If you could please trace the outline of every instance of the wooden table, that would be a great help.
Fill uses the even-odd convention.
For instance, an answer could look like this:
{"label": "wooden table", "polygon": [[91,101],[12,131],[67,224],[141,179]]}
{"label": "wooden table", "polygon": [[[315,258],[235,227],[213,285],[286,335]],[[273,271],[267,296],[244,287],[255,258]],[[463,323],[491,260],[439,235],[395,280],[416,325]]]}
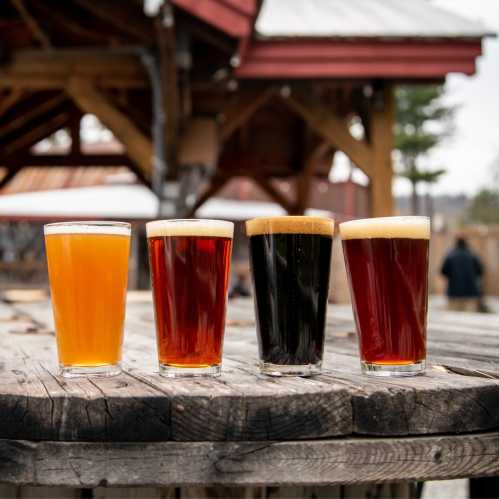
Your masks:
{"label": "wooden table", "polygon": [[[72,487],[61,494],[73,496],[116,497],[111,487],[134,487],[121,492],[120,496],[171,497],[369,497],[378,492],[384,497],[409,497],[410,482],[499,474],[499,316],[433,312],[430,317],[429,347],[431,365],[426,375],[408,379],[377,379],[361,376],[350,306],[329,307],[324,374],[313,378],[268,378],[257,375],[255,323],[251,299],[230,302],[226,335],[223,376],[216,379],[168,380],[157,375],[152,305],[147,295],[133,295],[128,303],[124,371],[119,377],[66,380],[57,376],[55,345],[50,306],[47,301],[0,303],[0,483],[4,484],[0,491],[23,497],[28,486]],[[221,486],[240,487],[227,493]]]}

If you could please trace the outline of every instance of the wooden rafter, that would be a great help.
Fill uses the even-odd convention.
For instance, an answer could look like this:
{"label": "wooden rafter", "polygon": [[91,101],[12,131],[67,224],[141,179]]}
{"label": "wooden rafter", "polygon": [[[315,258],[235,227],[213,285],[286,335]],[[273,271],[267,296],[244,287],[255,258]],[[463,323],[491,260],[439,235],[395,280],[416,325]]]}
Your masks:
{"label": "wooden rafter", "polygon": [[69,1],[59,2],[56,9],[45,0],[30,0],[37,12],[37,15],[43,18],[50,19],[51,23],[61,28],[67,33],[75,35],[79,38],[98,46],[116,39],[116,33],[111,33],[110,30],[100,29],[96,29],[95,23],[90,23],[76,12],[74,8]]}
{"label": "wooden rafter", "polygon": [[5,174],[3,178],[0,179],[0,190],[6,186],[17,174],[21,169],[22,168],[18,166],[14,166],[7,169],[7,173]]}
{"label": "wooden rafter", "polygon": [[11,162],[14,154],[20,151],[25,150],[37,143],[68,124],[72,114],[67,110],[62,110],[57,113],[48,113],[46,119],[26,132],[22,134],[15,139],[2,146],[2,154],[0,157],[0,163]]}
{"label": "wooden rafter", "polygon": [[49,37],[42,28],[36,18],[30,13],[25,4],[23,0],[10,0],[12,4],[15,8],[34,36],[39,42],[43,48],[48,49],[52,48],[52,44]]}
{"label": "wooden rafter", "polygon": [[119,6],[108,2],[101,2],[93,0],[75,0],[75,2],[96,17],[108,23],[118,29],[122,32],[130,34],[142,42],[151,43],[153,39],[151,26],[145,17],[137,16],[136,12],[132,12],[129,8],[130,2],[121,2]]}
{"label": "wooden rafter", "polygon": [[71,78],[67,84],[66,91],[82,111],[97,116],[102,123],[110,129],[113,133],[126,147],[128,156],[140,169],[142,173],[146,178],[150,178],[152,169],[153,154],[153,148],[151,140],[143,134],[127,116],[111,104],[104,94],[100,91],[88,80],[76,78]]}
{"label": "wooden rafter", "polygon": [[346,121],[324,108],[324,105],[317,99],[309,95],[308,96],[303,93],[293,92],[289,98],[284,99],[288,106],[296,112],[307,122],[309,126],[329,142],[333,146],[337,149],[345,153],[366,175],[370,176],[371,172],[371,164],[372,152],[369,145],[363,141],[355,139],[349,132]]}
{"label": "wooden rafter", "polygon": [[4,114],[21,100],[26,93],[19,89],[15,89],[11,91],[0,100],[0,118]]}
{"label": "wooden rafter", "polygon": [[222,113],[224,120],[220,135],[222,141],[226,141],[231,135],[236,130],[245,124],[250,119],[253,114],[274,96],[276,92],[276,88],[272,86],[261,89],[244,89],[238,93],[234,98],[229,101]]}
{"label": "wooden rafter", "polygon": [[7,123],[0,127],[0,139],[1,139],[13,131],[22,127],[34,119],[58,107],[66,101],[67,97],[63,94],[59,94],[48,99],[10,120]]}
{"label": "wooden rafter", "polygon": [[56,154],[26,154],[18,157],[19,163],[26,167],[78,167],[83,166],[110,167],[131,166],[131,162],[127,155],[121,154],[80,154],[76,155]]}
{"label": "wooden rafter", "polygon": [[79,49],[60,50],[49,52],[31,50],[14,52],[9,59],[8,63],[0,66],[0,88],[33,90],[54,89],[63,89],[69,78],[76,74],[86,78],[98,79],[100,87],[123,88],[145,88],[149,86],[149,81],[144,68],[139,58],[136,54],[110,50],[103,52]]}

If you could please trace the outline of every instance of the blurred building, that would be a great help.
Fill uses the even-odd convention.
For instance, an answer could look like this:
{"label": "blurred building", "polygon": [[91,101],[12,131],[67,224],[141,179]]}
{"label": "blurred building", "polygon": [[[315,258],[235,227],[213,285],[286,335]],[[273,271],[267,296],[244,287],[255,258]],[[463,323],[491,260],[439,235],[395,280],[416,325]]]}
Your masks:
{"label": "blurred building", "polygon": [[[192,216],[215,201],[226,205],[228,199],[272,202],[263,209],[298,214],[313,206],[345,217],[390,214],[394,210],[391,192],[394,106],[394,89],[397,84],[442,82],[449,72],[473,74],[485,32],[483,26],[420,1],[352,0],[162,0],[142,2],[74,0],[21,0],[0,4],[0,187],[3,197],[19,191],[73,187],[54,201],[65,207],[89,205],[79,214],[73,209],[73,217],[132,217],[131,213],[148,214],[146,197],[132,197],[138,186],[116,186],[105,195],[100,183],[130,181],[130,175],[155,195],[155,211],[150,217]],[[90,149],[82,138],[82,118],[94,114],[122,146],[111,150]],[[367,178],[366,186],[348,179],[341,185],[329,182],[331,167],[340,152]],[[37,203],[26,199],[23,213],[18,211],[15,220],[56,219],[61,216],[46,209],[50,198],[39,198]],[[39,146],[63,130],[68,139],[56,150]],[[0,203],[0,218],[6,221],[14,216],[7,207],[13,200]],[[98,192],[108,201],[106,211],[100,210],[96,197]],[[118,187],[128,189],[118,202]]]}

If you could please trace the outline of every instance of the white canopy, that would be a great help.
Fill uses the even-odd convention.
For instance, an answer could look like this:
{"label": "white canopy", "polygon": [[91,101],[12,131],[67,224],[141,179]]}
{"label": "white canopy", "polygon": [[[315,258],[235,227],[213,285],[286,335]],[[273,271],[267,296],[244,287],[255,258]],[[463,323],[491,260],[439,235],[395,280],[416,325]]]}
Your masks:
{"label": "white canopy", "polygon": [[[54,218],[99,218],[141,220],[157,218],[158,206],[158,201],[155,195],[146,187],[139,185],[114,185],[31,192],[0,196],[0,218],[9,218],[32,217],[49,219]],[[277,204],[268,202],[242,201],[219,198],[213,198],[208,201],[197,211],[196,216],[203,218],[218,218],[238,221],[260,216],[284,215],[285,211]],[[307,210],[307,213],[328,216],[329,212],[321,210]]]}

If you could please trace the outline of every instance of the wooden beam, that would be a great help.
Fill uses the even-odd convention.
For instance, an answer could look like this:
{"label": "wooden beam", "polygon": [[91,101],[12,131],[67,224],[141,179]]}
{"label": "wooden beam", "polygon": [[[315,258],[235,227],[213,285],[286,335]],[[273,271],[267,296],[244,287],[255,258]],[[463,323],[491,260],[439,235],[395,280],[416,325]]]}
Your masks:
{"label": "wooden beam", "polygon": [[15,166],[17,167],[12,167],[7,169],[7,173],[4,176],[0,181],[0,190],[4,188],[17,174],[21,169],[19,166]]}
{"label": "wooden beam", "polygon": [[80,77],[87,78],[97,81],[100,87],[123,88],[148,88],[150,83],[145,70],[138,55],[121,51],[106,48],[105,50],[68,49],[46,52],[38,50],[26,50],[13,52],[9,58],[9,62],[0,66],[0,88],[35,90],[63,89],[69,79],[76,74]]}
{"label": "wooden beam", "polygon": [[392,190],[393,168],[391,155],[394,147],[395,102],[393,86],[386,82],[383,87],[375,92],[372,100],[371,121],[370,127],[371,137],[372,161],[372,169],[370,177],[371,201],[371,207],[372,215],[376,217],[392,215],[394,210]]}
{"label": "wooden beam", "polygon": [[250,178],[272,199],[282,207],[290,214],[294,212],[295,210],[294,204],[283,194],[271,184],[268,178],[263,177],[256,175],[252,175],[248,178]]}
{"label": "wooden beam", "polygon": [[4,125],[0,127],[0,139],[1,139],[13,131],[22,127],[37,117],[42,115],[58,107],[67,100],[67,96],[61,93],[41,102],[35,106],[14,118],[10,120]]}
{"label": "wooden beam", "polygon": [[360,169],[369,176],[371,172],[371,167],[372,151],[368,144],[361,140],[357,140],[350,133],[346,121],[333,113],[327,110],[324,105],[318,99],[304,93],[293,91],[290,97],[284,99],[288,106],[303,118],[307,122],[309,126],[329,142],[335,149],[340,150],[348,156],[355,164]]}
{"label": "wooden beam", "polygon": [[133,36],[142,42],[147,44],[151,44],[153,40],[151,23],[147,22],[147,18],[137,15],[137,8],[133,11],[129,9],[131,2],[121,2],[120,5],[107,2],[97,2],[94,0],[75,0],[76,3],[96,17],[108,23],[121,31]]}
{"label": "wooden beam", "polygon": [[97,116],[102,123],[110,129],[113,133],[123,144],[127,149],[127,153],[131,160],[136,163],[146,178],[150,178],[152,170],[153,152],[153,146],[151,140],[143,134],[127,116],[112,105],[103,93],[94,87],[91,81],[77,78],[71,78],[68,83],[66,89],[67,92],[82,111]]}
{"label": "wooden beam", "polygon": [[222,112],[224,120],[220,134],[221,141],[226,141],[232,134],[236,130],[246,123],[257,110],[270,100],[270,98],[276,94],[276,88],[272,86],[261,89],[244,89],[237,93],[228,103]]}
{"label": "wooden beam", "polygon": [[56,9],[45,0],[29,0],[35,6],[37,13],[41,18],[50,19],[51,24],[65,33],[75,35],[78,39],[87,44],[95,46],[103,45],[107,46],[117,41],[125,41],[124,37],[119,40],[119,34],[110,29],[105,29],[101,26],[96,26],[97,22],[91,22],[75,10],[71,2],[67,1],[63,2],[59,2]]}
{"label": "wooden beam", "polygon": [[35,17],[29,12],[23,0],[11,0],[12,5],[13,5],[34,36],[39,42],[43,48],[48,49],[53,48],[50,39],[41,27],[39,23]]}
{"label": "wooden beam", "polygon": [[11,91],[0,100],[0,118],[10,109],[15,105],[22,99],[25,94],[26,93],[19,89],[15,89]]}
{"label": "wooden beam", "polygon": [[219,175],[215,175],[210,181],[209,183],[199,196],[194,205],[190,207],[186,215],[186,218],[192,218],[196,212],[208,199],[216,194],[230,179],[230,177],[224,177]]}
{"label": "wooden beam", "polygon": [[79,167],[83,166],[98,167],[118,167],[125,166],[129,167],[131,163],[130,159],[125,154],[85,154],[69,155],[65,154],[61,155],[45,154],[26,154],[18,157],[19,163],[26,167]]}
{"label": "wooden beam", "polygon": [[317,165],[328,151],[332,148],[329,142],[323,142],[316,146],[307,159],[303,170],[296,180],[296,200],[293,214],[303,215],[309,204],[310,189],[311,185]]}

